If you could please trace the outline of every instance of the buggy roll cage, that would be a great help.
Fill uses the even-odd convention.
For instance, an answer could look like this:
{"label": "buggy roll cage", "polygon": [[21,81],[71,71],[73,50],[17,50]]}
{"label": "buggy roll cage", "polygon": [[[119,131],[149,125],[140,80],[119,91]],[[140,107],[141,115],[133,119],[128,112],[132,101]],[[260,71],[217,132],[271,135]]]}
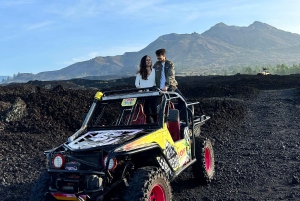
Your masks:
{"label": "buggy roll cage", "polygon": [[[147,88],[139,88],[120,90],[108,91],[104,91],[103,94],[102,100],[111,100],[119,98],[124,98],[127,96],[124,94],[128,94],[131,97],[135,97],[133,98],[140,97],[159,96],[165,96],[165,98],[168,102],[169,101],[172,99],[180,98],[181,99],[185,102],[186,102],[184,98],[179,93],[172,91],[163,91],[160,89],[156,87],[149,87]],[[199,102],[193,102],[191,103],[187,103],[186,106],[199,104]],[[110,98],[109,98],[106,96],[114,96]],[[140,92],[135,94],[133,92]],[[142,92],[144,93],[139,93]]]}
{"label": "buggy roll cage", "polygon": [[[161,103],[164,107],[167,103],[170,104],[171,99],[175,99],[180,98],[184,103],[186,108],[189,112],[188,113],[192,112],[190,108],[188,106],[196,105],[200,103],[198,102],[188,103],[187,104],[185,100],[179,93],[171,91],[163,91],[156,87],[151,87],[147,88],[138,88],[119,90],[110,91],[98,92],[96,93],[95,98],[85,119],[81,126],[82,127],[67,139],[69,143],[73,141],[84,132],[95,108],[98,101],[112,100],[129,98],[150,97],[159,97],[164,96]],[[160,110],[163,111],[165,110]],[[161,115],[163,114],[158,114]]]}

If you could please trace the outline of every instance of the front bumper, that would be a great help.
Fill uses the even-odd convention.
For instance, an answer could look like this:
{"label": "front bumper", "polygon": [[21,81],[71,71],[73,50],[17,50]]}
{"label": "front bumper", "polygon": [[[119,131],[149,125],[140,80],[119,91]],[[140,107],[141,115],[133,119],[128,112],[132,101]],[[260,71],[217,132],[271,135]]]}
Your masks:
{"label": "front bumper", "polygon": [[55,199],[59,200],[72,201],[85,201],[87,200],[87,196],[85,195],[83,195],[69,194],[57,192],[55,193],[51,193],[52,196],[56,198]]}

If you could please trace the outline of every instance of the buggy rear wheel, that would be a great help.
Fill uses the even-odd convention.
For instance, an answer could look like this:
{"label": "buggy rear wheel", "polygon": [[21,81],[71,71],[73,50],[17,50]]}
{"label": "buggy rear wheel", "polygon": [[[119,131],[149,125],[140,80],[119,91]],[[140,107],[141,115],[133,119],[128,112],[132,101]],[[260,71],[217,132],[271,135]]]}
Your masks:
{"label": "buggy rear wheel", "polygon": [[167,201],[172,200],[172,195],[170,183],[165,174],[160,168],[154,167],[144,167],[139,169],[135,172],[133,177],[129,180],[129,185],[124,192],[124,196],[123,200],[128,201],[136,200],[143,201]]}
{"label": "buggy rear wheel", "polygon": [[201,138],[197,137],[195,137],[196,149],[195,151],[197,160],[192,166],[193,173],[197,180],[202,184],[206,184],[210,182],[213,178],[215,174],[215,173],[214,153],[211,141],[208,139]]}

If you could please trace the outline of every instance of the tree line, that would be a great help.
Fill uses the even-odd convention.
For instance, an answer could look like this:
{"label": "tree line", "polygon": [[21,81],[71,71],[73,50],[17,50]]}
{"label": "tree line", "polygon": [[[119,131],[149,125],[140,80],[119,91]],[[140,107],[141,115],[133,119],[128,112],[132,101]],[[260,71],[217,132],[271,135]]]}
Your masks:
{"label": "tree line", "polygon": [[13,76],[7,76],[7,77],[2,79],[2,83],[3,82],[6,83],[4,82],[9,82],[13,80],[15,78],[21,74],[19,71],[18,74],[13,74]]}
{"label": "tree line", "polygon": [[[300,64],[298,65],[294,64],[291,66],[285,65],[287,64],[278,64],[274,66],[270,65],[258,66],[252,66],[242,67],[238,66],[234,67],[230,67],[225,69],[220,70],[214,73],[214,74],[225,75],[234,75],[238,73],[243,74],[250,74],[254,75],[260,73],[258,72],[266,71],[271,74],[285,75],[294,74],[300,74]],[[7,78],[3,78],[1,82],[6,83],[16,80],[14,79],[19,76],[20,72],[17,74],[13,74],[13,76],[8,76]],[[212,73],[207,72],[209,73],[202,74],[205,75],[211,75]],[[185,70],[179,68],[177,72],[180,71],[178,72]],[[191,71],[190,75],[194,75]],[[190,74],[185,73],[184,74],[188,75]]]}
{"label": "tree line", "polygon": [[285,64],[278,64],[274,66],[268,65],[262,66],[258,66],[250,67],[252,66],[243,67],[238,73],[237,71],[233,74],[239,73],[244,74],[255,74],[265,71],[271,74],[285,75],[296,74],[300,74],[300,64],[298,65],[293,64],[292,66],[289,66]]}

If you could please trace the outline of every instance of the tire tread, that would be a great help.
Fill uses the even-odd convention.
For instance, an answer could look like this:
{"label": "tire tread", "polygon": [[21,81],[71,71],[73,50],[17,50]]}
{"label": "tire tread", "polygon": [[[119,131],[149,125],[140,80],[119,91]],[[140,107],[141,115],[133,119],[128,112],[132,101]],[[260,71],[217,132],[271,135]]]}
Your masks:
{"label": "tire tread", "polygon": [[158,181],[163,183],[166,197],[168,201],[173,199],[172,198],[172,192],[170,184],[168,179],[164,172],[159,168],[150,166],[146,167],[144,167],[139,169],[135,172],[133,177],[129,180],[129,185],[125,190],[123,200],[126,201],[131,201],[135,200],[144,201],[148,201],[149,199],[148,197],[152,187],[154,183]]}

